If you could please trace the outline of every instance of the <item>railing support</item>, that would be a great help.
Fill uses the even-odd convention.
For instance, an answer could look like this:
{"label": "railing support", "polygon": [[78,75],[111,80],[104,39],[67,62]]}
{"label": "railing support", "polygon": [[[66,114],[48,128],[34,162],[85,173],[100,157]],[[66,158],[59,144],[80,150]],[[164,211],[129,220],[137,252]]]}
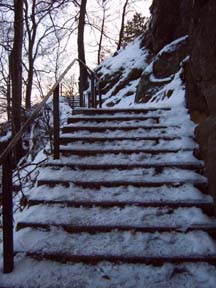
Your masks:
{"label": "railing support", "polygon": [[95,108],[96,107],[95,104],[96,104],[95,97],[95,83],[94,76],[92,73],[91,78],[91,97],[92,107]]}
{"label": "railing support", "polygon": [[99,100],[99,108],[102,108],[102,98],[101,89],[101,85],[99,81],[98,86]]}
{"label": "railing support", "polygon": [[59,136],[59,129],[60,131],[59,125],[60,127],[59,120],[59,86],[58,84],[54,91],[53,96],[53,126],[54,132],[53,130],[54,140],[54,159],[59,159],[59,147],[60,143]]}
{"label": "railing support", "polygon": [[13,232],[13,206],[12,183],[12,159],[11,154],[10,152],[4,160],[2,165],[3,165],[2,169],[3,169],[2,177],[3,197],[3,271],[4,273],[8,273],[12,272],[14,265],[14,261]]}

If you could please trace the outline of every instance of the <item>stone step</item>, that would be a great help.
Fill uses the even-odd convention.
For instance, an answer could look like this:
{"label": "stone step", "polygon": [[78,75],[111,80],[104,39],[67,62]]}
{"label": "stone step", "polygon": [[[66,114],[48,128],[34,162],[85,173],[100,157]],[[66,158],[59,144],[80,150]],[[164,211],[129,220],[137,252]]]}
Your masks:
{"label": "stone step", "polygon": [[22,220],[17,223],[17,230],[18,230],[28,227],[41,229],[40,228],[51,230],[49,229],[54,226],[62,228],[70,233],[74,232],[78,233],[83,232],[109,232],[113,230],[129,231],[133,230],[147,233],[148,232],[170,232],[175,230],[183,232],[195,230],[201,230],[209,233],[215,236],[216,230],[216,220],[207,216],[198,207],[180,207],[176,209],[168,207],[142,207],[138,206],[112,207],[108,208],[96,207],[64,207],[61,205],[37,205],[26,209],[23,213]]}
{"label": "stone step", "polygon": [[156,124],[160,123],[160,115],[156,116],[139,116],[133,115],[135,116],[128,115],[126,116],[88,116],[84,116],[76,117],[78,116],[70,117],[68,119],[68,124],[73,123],[81,122],[85,121],[92,122],[99,122],[97,123],[104,122],[112,122],[117,121],[121,122],[128,121],[140,121],[153,120]]}
{"label": "stone step", "polygon": [[[168,263],[171,264],[176,264],[197,263],[207,263],[211,265],[216,265],[216,255],[208,256],[210,255],[198,256],[200,255],[190,256],[160,256],[156,257],[152,256],[127,256],[123,255],[119,256],[111,255],[76,255],[63,253],[50,252],[52,253],[46,252],[41,253],[39,252],[25,252],[26,256],[35,259],[40,260],[47,260],[56,261],[62,263],[83,263],[87,264],[94,265],[101,262],[107,262],[119,264],[119,263],[124,264],[124,263],[131,264],[142,264],[156,266],[161,266]],[[17,251],[19,252],[24,253],[21,251]]]}
{"label": "stone step", "polygon": [[[115,126],[110,125],[104,126],[90,125],[86,125],[80,126],[82,125],[77,126],[69,125],[68,126],[64,126],[62,129],[62,133],[70,133],[74,132],[81,131],[100,132],[104,132],[108,130],[113,131],[117,130],[124,131],[134,131],[141,129],[149,131],[150,130],[156,130],[154,131],[165,129],[167,130],[168,128],[167,126],[157,125],[130,125],[123,126],[113,125]],[[172,128],[181,128],[178,126],[172,126]]]}
{"label": "stone step", "polygon": [[60,199],[62,200],[56,199],[44,199],[35,197],[28,200],[28,206],[41,205],[61,205],[65,207],[77,207],[75,208],[82,207],[89,208],[94,207],[107,208],[118,207],[123,208],[127,206],[134,206],[146,208],[150,207],[165,208],[175,209],[180,208],[188,208],[195,207],[200,209],[204,212],[209,216],[214,216],[214,205],[212,201],[206,201],[206,202],[190,200],[190,201],[186,200],[176,201],[166,201],[162,200],[154,201],[112,201],[100,200],[96,201],[91,199],[80,201],[82,200],[74,200]]}
{"label": "stone step", "polygon": [[88,233],[92,234],[99,233],[107,233],[111,232],[115,230],[120,231],[125,231],[133,233],[141,232],[144,233],[154,233],[158,232],[159,233],[168,232],[170,233],[182,231],[185,233],[186,232],[201,230],[206,233],[207,233],[216,240],[216,225],[193,225],[187,228],[175,226],[149,226],[144,227],[132,225],[133,226],[127,225],[79,225],[59,224],[55,224],[27,222],[18,222],[16,229],[18,231],[22,229],[28,228],[37,229],[43,229],[47,231],[51,231],[54,227],[62,229],[68,233]]}
{"label": "stone step", "polygon": [[182,138],[178,136],[162,136],[164,135],[158,136],[137,136],[131,137],[126,135],[122,137],[123,136],[98,136],[92,137],[91,135],[87,136],[83,135],[84,136],[77,136],[73,134],[67,133],[63,133],[65,134],[61,134],[60,139],[61,145],[66,144],[74,142],[83,141],[86,143],[103,142],[122,141],[132,140],[135,141],[144,141],[142,140],[150,141],[154,141],[158,143],[160,142],[158,141],[166,141],[179,140]]}
{"label": "stone step", "polygon": [[139,205],[145,207],[163,207],[167,206],[172,208],[185,207],[190,207],[194,206],[204,209],[206,204],[206,209],[211,209],[213,202],[213,200],[211,196],[200,192],[197,188],[190,184],[168,186],[150,187],[143,187],[141,188],[132,186],[128,186],[110,187],[112,188],[102,187],[96,190],[76,186],[71,182],[68,188],[60,185],[54,187],[42,186],[36,187],[30,192],[28,198],[30,203],[41,204],[39,203],[61,204],[65,206],[70,206],[78,207],[82,206],[90,207],[94,206],[103,207],[123,207],[127,205]]}
{"label": "stone step", "polygon": [[204,193],[207,189],[207,183],[201,180],[189,180],[185,181],[181,180],[165,181],[135,181],[131,180],[131,181],[123,180],[109,181],[103,180],[99,181],[89,180],[73,180],[69,181],[65,180],[56,180],[52,179],[48,180],[42,179],[37,181],[38,185],[39,186],[46,185],[50,187],[53,187],[57,185],[61,185],[65,187],[69,187],[71,182],[74,185],[83,187],[84,188],[88,188],[99,189],[102,187],[118,187],[122,186],[123,187],[127,186],[142,187],[162,187],[164,186],[177,187],[181,185],[187,184],[191,184],[195,187],[199,189]]}
{"label": "stone step", "polygon": [[153,108],[133,109],[129,108],[123,109],[100,109],[88,108],[84,108],[74,109],[73,111],[73,115],[83,114],[86,115],[96,115],[107,114],[111,115],[119,113],[134,114],[144,114],[154,112],[164,112],[169,111],[172,109],[167,107],[168,108]]}
{"label": "stone step", "polygon": [[87,163],[73,163],[73,160],[66,162],[50,161],[45,164],[44,163],[44,167],[53,167],[57,168],[68,167],[72,169],[87,170],[91,169],[92,170],[109,170],[114,169],[125,170],[137,168],[147,168],[145,169],[152,168],[160,169],[169,168],[179,168],[184,169],[195,170],[201,172],[202,172],[203,167],[203,163],[191,162],[183,162],[185,163],[178,162],[150,163],[134,162],[130,162],[126,164],[116,163],[97,163],[97,162],[89,164]]}
{"label": "stone step", "polygon": [[146,233],[130,231],[112,231],[108,233],[68,233],[57,227],[53,227],[50,231],[32,229],[28,227],[20,230],[16,234],[15,251],[24,253],[28,256],[44,259],[47,259],[64,262],[66,261],[88,263],[96,263],[102,261],[129,263],[163,264],[169,262],[173,263],[194,262],[207,262],[216,265],[216,243],[206,232],[194,230],[185,233],[179,232]]}
{"label": "stone step", "polygon": [[156,155],[160,154],[175,153],[187,151],[192,151],[194,150],[190,148],[182,149],[137,149],[131,148],[133,149],[123,149],[119,148],[113,149],[108,148],[107,150],[106,148],[99,150],[101,149],[77,149],[67,148],[67,146],[60,146],[60,152],[64,155],[75,155],[88,156],[102,154],[135,154],[142,153]]}

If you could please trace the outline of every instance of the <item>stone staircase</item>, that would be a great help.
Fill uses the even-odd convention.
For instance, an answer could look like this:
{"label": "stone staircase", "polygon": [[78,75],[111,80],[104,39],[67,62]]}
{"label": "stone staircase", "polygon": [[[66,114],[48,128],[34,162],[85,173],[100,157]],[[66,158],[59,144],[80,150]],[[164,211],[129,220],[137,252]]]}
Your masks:
{"label": "stone staircase", "polygon": [[[213,216],[213,205],[212,198],[206,194],[207,188],[207,181],[203,174],[203,164],[193,156],[193,150],[196,144],[192,141],[193,135],[184,130],[180,125],[166,121],[173,109],[168,108],[148,109],[74,109],[72,117],[68,119],[68,124],[62,128],[61,141],[61,158],[57,160],[50,160],[41,168],[38,180],[38,186],[34,188],[29,197],[29,208],[24,211],[17,224],[16,241],[16,251],[39,261],[49,260],[59,262],[71,267],[77,263],[81,263],[82,267],[90,267],[93,263],[97,268],[105,261],[112,265],[131,268],[132,264],[134,273],[129,273],[128,277],[146,269],[147,265],[159,266],[165,264],[176,265],[174,270],[177,275],[186,273],[182,266],[193,263],[197,265],[216,264],[216,222]],[[102,282],[112,279],[112,268],[109,275],[101,279],[101,287],[128,287],[125,283],[121,286],[106,286]],[[136,287],[142,287],[139,281]],[[139,273],[139,278],[146,274]],[[77,287],[89,287],[83,285]]]}

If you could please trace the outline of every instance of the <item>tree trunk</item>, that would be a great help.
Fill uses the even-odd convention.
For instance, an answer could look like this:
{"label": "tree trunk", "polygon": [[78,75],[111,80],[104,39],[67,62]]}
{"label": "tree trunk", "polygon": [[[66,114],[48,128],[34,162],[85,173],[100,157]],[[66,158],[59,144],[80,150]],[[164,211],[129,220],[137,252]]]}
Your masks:
{"label": "tree trunk", "polygon": [[101,28],[101,32],[100,37],[98,49],[98,65],[100,64],[101,60],[100,56],[101,58],[102,43],[104,31],[105,19],[105,13],[106,15],[105,7],[103,7],[103,16]]}
{"label": "tree trunk", "polygon": [[33,68],[33,64],[32,66],[30,62],[29,65],[29,67],[27,80],[26,91],[25,103],[25,107],[28,111],[31,107],[31,95],[32,91],[33,79],[33,73],[34,75]]}
{"label": "tree trunk", "polygon": [[[84,63],[86,63],[85,58],[84,38],[84,32],[85,20],[86,8],[87,0],[82,0],[81,2],[79,19],[78,30],[78,58]],[[80,104],[82,106],[84,106],[83,92],[87,87],[87,72],[84,66],[80,63],[79,62],[80,72],[79,84]]]}
{"label": "tree trunk", "polygon": [[[12,87],[12,133],[13,137],[20,130],[21,126],[21,113],[22,91],[22,54],[23,32],[23,0],[14,0],[15,15],[14,22],[14,41],[12,53],[12,67],[11,71]],[[17,162],[21,158],[22,154],[22,139],[15,149],[15,157]]]}
{"label": "tree trunk", "polygon": [[124,27],[125,23],[124,23],[125,21],[126,11],[129,0],[126,0],[126,1],[123,8],[122,17],[121,26],[119,35],[119,39],[117,49],[117,51],[121,48],[122,44],[123,35],[124,31]]}

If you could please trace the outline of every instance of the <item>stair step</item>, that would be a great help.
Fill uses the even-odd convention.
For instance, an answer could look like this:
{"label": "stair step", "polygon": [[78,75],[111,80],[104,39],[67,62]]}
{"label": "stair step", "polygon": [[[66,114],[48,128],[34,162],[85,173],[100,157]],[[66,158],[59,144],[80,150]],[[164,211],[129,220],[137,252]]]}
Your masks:
{"label": "stair step", "polygon": [[95,265],[100,262],[108,262],[121,264],[125,263],[130,264],[141,264],[157,266],[161,266],[168,263],[173,264],[197,263],[200,263],[206,262],[212,265],[216,265],[216,255],[210,256],[201,256],[197,255],[193,256],[160,256],[156,257],[152,256],[144,256],[146,257],[138,256],[121,256],[99,255],[95,255],[91,256],[87,255],[75,255],[60,253],[50,253],[42,252],[44,253],[36,252],[27,252],[25,256],[31,257],[38,260],[43,260],[45,259],[65,263],[69,262],[74,263],[83,263],[88,264]]}
{"label": "stair step", "polygon": [[52,204],[57,203],[67,206],[79,206],[81,205],[86,206],[90,205],[91,207],[94,205],[99,207],[104,205],[104,207],[111,207],[115,206],[119,207],[123,207],[127,205],[140,205],[144,207],[152,206],[159,207],[169,206],[175,208],[180,207],[177,205],[184,207],[194,206],[202,208],[204,210],[205,204],[209,211],[212,204],[213,206],[213,200],[211,196],[203,194],[196,188],[190,184],[181,185],[173,187],[164,185],[159,187],[153,188],[146,187],[141,188],[132,186],[118,187],[110,187],[112,188],[102,187],[99,189],[86,189],[73,185],[73,183],[69,183],[69,188],[60,185],[55,187],[43,186],[35,187],[28,196],[30,203],[34,203],[35,199],[36,204],[43,203],[48,203]]}
{"label": "stair step", "polygon": [[[164,129],[168,129],[168,127],[167,126],[157,125],[134,125],[128,126],[130,125],[122,126],[107,126],[109,125],[105,126],[88,125],[82,125],[84,126],[78,125],[80,126],[65,126],[62,128],[62,132],[65,133],[69,133],[77,131],[81,131],[85,130],[93,132],[104,132],[108,130],[115,131],[115,130],[119,130],[128,131],[141,129],[148,130],[153,130],[160,129],[158,130]],[[179,128],[181,127],[175,126],[171,126],[174,128]]]}
{"label": "stair step", "polygon": [[82,225],[56,224],[39,223],[29,222],[19,222],[16,227],[17,231],[27,228],[38,229],[43,229],[49,232],[54,227],[62,229],[68,233],[88,233],[92,234],[99,233],[108,233],[114,230],[123,231],[128,231],[132,233],[142,232],[143,233],[156,233],[156,232],[160,233],[169,232],[169,233],[183,231],[184,233],[187,232],[201,230],[207,233],[216,240],[216,225],[193,225],[187,228],[181,227],[167,226],[161,227],[163,226],[153,226],[143,227],[132,225],[134,226],[125,225],[119,226],[121,225],[105,225],[107,226],[99,225]]}
{"label": "stair step", "polygon": [[93,207],[107,208],[116,207],[124,208],[126,206],[134,206],[146,208],[149,207],[167,208],[166,207],[173,209],[182,208],[189,208],[194,207],[198,208],[202,210],[208,215],[212,215],[214,207],[214,206],[213,202],[209,201],[210,202],[192,201],[165,201],[161,200],[155,201],[148,201],[144,202],[138,201],[104,201],[100,200],[96,201],[95,200],[91,201],[91,199],[87,200],[79,201],[81,200],[64,200],[52,199],[46,200],[39,198],[38,200],[35,196],[35,198],[31,199],[28,200],[28,204],[29,206],[40,205],[61,205],[67,207],[84,207],[88,208]]}
{"label": "stair step", "polygon": [[60,138],[61,144],[65,144],[73,142],[82,141],[83,141],[86,143],[98,142],[117,141],[125,141],[129,140],[140,141],[144,140],[151,141],[158,141],[156,142],[163,141],[168,141],[177,140],[181,139],[181,137],[175,136],[162,136],[164,135],[158,136],[136,136],[132,137],[128,136],[102,136],[92,137],[91,135],[87,136],[83,135],[84,136],[77,136],[73,134],[67,133],[63,134],[61,134]]}
{"label": "stair step", "polygon": [[67,148],[67,146],[60,146],[60,152],[64,155],[75,155],[88,156],[100,154],[136,154],[141,153],[157,155],[160,154],[172,153],[176,153],[186,151],[192,151],[194,150],[190,148],[182,149],[132,149],[123,149],[119,148],[113,149],[107,148],[109,149],[103,148],[105,149],[77,149]]}
{"label": "stair step", "polygon": [[142,113],[140,114],[145,114],[151,112],[158,112],[169,111],[172,109],[167,107],[168,108],[161,107],[163,108],[153,108],[133,109],[129,108],[123,109],[100,109],[88,108],[84,108],[74,109],[73,111],[73,115],[83,114],[88,115],[95,115],[108,114],[110,115],[120,113],[135,114]]}
{"label": "stair step", "polygon": [[89,169],[96,170],[109,170],[114,169],[125,170],[137,168],[160,168],[162,169],[167,167],[168,168],[177,168],[193,170],[199,170],[199,171],[203,169],[203,164],[201,163],[185,162],[186,163],[176,162],[154,163],[130,162],[126,164],[108,163],[97,163],[97,162],[90,164],[80,163],[66,162],[65,162],[50,161],[43,165],[46,167],[55,167],[57,168],[68,167],[72,169],[89,170]]}
{"label": "stair step", "polygon": [[186,233],[178,232],[146,233],[130,231],[112,231],[108,233],[99,233],[93,234],[85,233],[76,233],[70,234],[54,226],[50,231],[43,231],[35,229],[27,228],[22,229],[17,232],[17,240],[15,248],[15,252],[22,252],[29,256],[36,257],[46,258],[51,260],[90,263],[95,263],[101,261],[108,261],[113,262],[120,261],[126,263],[158,263],[162,264],[166,262],[178,263],[187,262],[208,262],[216,265],[216,246],[215,242],[206,232],[200,231],[190,231]]}
{"label": "stair step", "polygon": [[73,180],[69,181],[61,180],[38,180],[38,186],[46,185],[52,187],[53,187],[57,185],[62,185],[66,187],[69,187],[71,182],[73,185],[80,186],[84,188],[93,188],[98,189],[101,187],[115,187],[124,186],[145,187],[160,187],[166,185],[172,187],[177,187],[181,185],[187,184],[191,184],[193,185],[202,191],[205,191],[207,188],[207,183],[203,181],[188,180],[186,181],[179,180],[167,181],[126,181],[128,180],[122,181],[90,181],[86,180],[80,181]]}
{"label": "stair step", "polygon": [[93,117],[84,116],[76,117],[78,116],[70,117],[68,119],[68,123],[75,123],[83,121],[99,122],[106,122],[121,121],[140,121],[153,120],[157,123],[161,122],[160,121],[160,115],[156,116],[135,116],[137,115],[132,116],[126,115],[128,116],[91,116]]}
{"label": "stair step", "polygon": [[37,206],[33,206],[25,210],[23,214],[22,220],[17,223],[17,230],[28,227],[35,228],[44,228],[49,229],[53,226],[64,228],[68,232],[109,232],[113,230],[131,231],[132,230],[143,232],[170,232],[174,230],[183,232],[195,230],[202,230],[212,234],[216,231],[216,220],[206,216],[198,207],[180,207],[176,209],[168,207],[145,207],[136,206],[114,207],[107,208],[97,207],[81,207],[77,208],[73,207],[65,207],[57,205],[39,205]]}

